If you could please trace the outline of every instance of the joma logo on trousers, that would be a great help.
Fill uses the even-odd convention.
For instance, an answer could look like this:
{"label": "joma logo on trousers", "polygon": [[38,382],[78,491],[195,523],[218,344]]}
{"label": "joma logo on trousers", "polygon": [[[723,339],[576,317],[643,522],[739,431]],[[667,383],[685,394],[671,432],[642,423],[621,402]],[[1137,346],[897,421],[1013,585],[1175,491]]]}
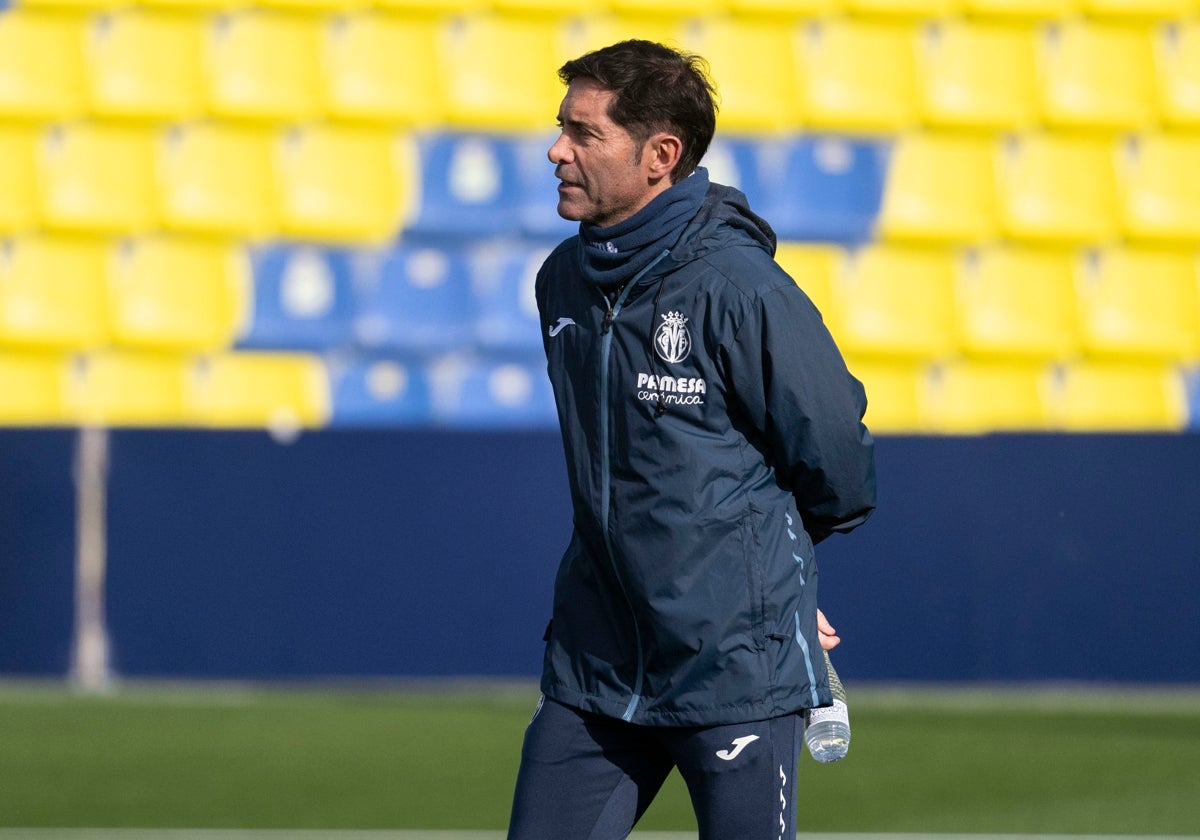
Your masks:
{"label": "joma logo on trousers", "polygon": [[730,761],[737,757],[743,750],[746,746],[754,741],[758,740],[759,736],[755,735],[748,735],[734,739],[732,743],[734,748],[731,750],[721,750],[716,752],[717,757],[726,761]]}

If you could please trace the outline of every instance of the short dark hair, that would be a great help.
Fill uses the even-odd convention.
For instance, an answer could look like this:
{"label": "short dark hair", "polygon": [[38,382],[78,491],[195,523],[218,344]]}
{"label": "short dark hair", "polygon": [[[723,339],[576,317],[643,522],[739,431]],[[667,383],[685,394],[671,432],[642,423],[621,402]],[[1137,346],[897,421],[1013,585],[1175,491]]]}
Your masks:
{"label": "short dark hair", "polygon": [[643,141],[659,131],[667,131],[679,137],[682,143],[681,157],[670,174],[671,183],[675,183],[693,172],[704,156],[715,132],[716,114],[715,89],[709,78],[707,62],[699,56],[681,52],[661,44],[645,40],[627,40],[588,53],[563,65],[557,73],[567,86],[577,78],[589,78],[615,93],[607,116],[638,140]]}

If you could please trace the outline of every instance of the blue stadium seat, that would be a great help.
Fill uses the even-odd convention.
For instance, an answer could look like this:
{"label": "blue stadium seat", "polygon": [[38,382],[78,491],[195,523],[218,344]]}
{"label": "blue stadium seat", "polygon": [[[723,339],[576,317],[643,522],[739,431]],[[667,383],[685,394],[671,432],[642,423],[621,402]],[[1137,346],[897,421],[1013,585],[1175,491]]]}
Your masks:
{"label": "blue stadium seat", "polygon": [[578,223],[563,219],[557,212],[557,187],[559,182],[554,173],[556,168],[548,159],[548,151],[558,135],[526,134],[514,138],[515,151],[519,180],[519,220],[521,229],[528,236],[556,243],[578,232]]}
{"label": "blue stadium seat", "polygon": [[[521,182],[518,170],[516,145],[514,139],[478,133],[440,133],[421,137],[417,143],[421,179],[419,204],[403,232],[411,236],[451,237],[515,234],[520,232],[520,216],[512,210],[520,204]],[[552,193],[546,200],[553,203],[556,196]]]}
{"label": "blue stadium seat", "polygon": [[748,137],[718,135],[712,141],[706,154],[701,163],[708,171],[709,176],[712,181],[734,187],[744,192],[751,203],[751,208],[758,211],[759,205],[766,200],[763,189],[758,185],[757,178],[758,165],[756,157],[759,141]]}
{"label": "blue stadium seat", "polygon": [[535,278],[538,270],[551,248],[512,246],[481,247],[475,254],[472,290],[475,307],[476,342],[481,349],[527,353],[535,360],[543,354],[540,325],[534,293]]}
{"label": "blue stadium seat", "polygon": [[332,412],[331,425],[337,427],[382,427],[424,425],[430,422],[432,407],[430,383],[423,364],[418,360],[387,356],[365,355],[330,363],[332,386]]}
{"label": "blue stadium seat", "polygon": [[464,357],[454,357],[434,366],[435,414],[439,423],[449,426],[467,428],[554,428],[558,423],[552,389],[543,364],[503,359]]}
{"label": "blue stadium seat", "polygon": [[878,218],[886,179],[889,147],[885,142],[858,138],[852,139],[829,135],[806,135],[790,141],[733,141],[728,143],[728,149],[752,208],[767,219],[781,239],[830,241],[851,245],[871,240]]}
{"label": "blue stadium seat", "polygon": [[304,247],[273,246],[256,251],[252,256],[254,290],[251,313],[246,331],[238,346],[268,349],[296,349],[321,350],[345,346],[353,343],[355,306],[351,258],[348,252]]}
{"label": "blue stadium seat", "polygon": [[474,311],[471,298],[472,266],[469,252],[460,246],[440,248],[424,243],[401,242],[379,257],[379,264],[360,278],[356,332],[358,340],[364,347],[412,352],[440,352],[458,350],[471,346],[474,340]]}
{"label": "blue stadium seat", "polygon": [[1189,414],[1188,428],[1200,431],[1200,367],[1195,367],[1186,372],[1185,379],[1188,394]]}

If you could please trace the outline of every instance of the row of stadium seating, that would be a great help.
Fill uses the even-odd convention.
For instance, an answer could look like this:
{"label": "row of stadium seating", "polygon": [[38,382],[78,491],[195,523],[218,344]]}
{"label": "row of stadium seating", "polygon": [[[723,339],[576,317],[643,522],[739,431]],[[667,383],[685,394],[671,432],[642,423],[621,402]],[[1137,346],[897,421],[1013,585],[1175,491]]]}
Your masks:
{"label": "row of stadium seating", "polygon": [[[266,428],[285,436],[306,428],[435,426],[507,428],[552,428],[557,418],[543,364],[525,358],[461,353],[412,358],[399,355],[324,356],[241,351],[198,356],[111,350],[76,356],[0,352],[0,425],[97,425],[131,427]],[[991,431],[1181,431],[1189,426],[1200,431],[1200,377],[1170,364],[1080,361],[1060,366],[961,359],[939,364],[849,358],[849,367],[863,381],[870,399],[866,422],[877,433],[974,434]]]}
{"label": "row of stadium seating", "polygon": [[395,126],[458,126],[489,130],[533,130],[551,127],[563,91],[553,71],[567,58],[634,33],[695,49],[709,60],[722,97],[720,130],[741,132],[820,131],[893,132],[920,127],[1020,132],[1034,127],[1107,132],[1200,127],[1200,20],[1193,16],[1154,26],[1081,18],[1030,27],[951,17],[916,23],[836,17],[790,23],[735,14],[660,19],[603,14],[557,18],[490,11],[448,16],[399,15],[380,11],[303,15],[269,9],[182,13],[138,6],[94,15],[72,15],[23,6],[0,13],[0,119],[59,121],[87,118],[172,122],[208,117],[287,124],[330,118]]}
{"label": "row of stadium seating", "polygon": [[545,154],[562,90],[552,71],[567,57],[632,34],[685,44],[710,58],[726,104],[707,163],[714,180],[739,186],[784,240],[778,258],[815,300],[872,398],[868,419],[878,432],[968,433],[996,429],[1177,429],[1200,424],[1200,134],[1200,0],[659,0],[569,4],[561,0],[271,0],[253,5],[239,0],[26,0],[5,11],[0,3],[0,425],[79,424],[297,428],[368,425],[551,426],[555,422],[531,295],[533,271],[551,245],[574,230],[554,213],[554,174]]}
{"label": "row of stadium seating", "polygon": [[[272,130],[216,121],[154,129],[87,121],[43,128],[0,126],[0,235],[40,230],[128,236],[157,230],[255,239],[286,238],[355,243],[389,242],[398,233],[432,236],[528,236],[558,239],[573,231],[554,213],[554,169],[546,159],[550,136],[435,132],[417,134],[331,124]],[[809,134],[777,138],[734,138],[716,140],[705,161],[714,180],[739,187],[783,239],[861,243],[872,239],[942,243],[981,243],[1003,239],[1038,243],[1105,244],[1118,240],[1187,247],[1200,243],[1200,136],[1158,132],[1106,140],[1040,131],[994,138],[925,131],[876,140]]]}
{"label": "row of stadium seating", "polygon": [[[1079,14],[1130,21],[1155,21],[1182,17],[1200,11],[1198,0],[11,0],[12,5],[61,9],[114,9],[136,5],[175,9],[202,9],[225,10],[254,7],[345,12],[374,7],[407,13],[433,13],[479,11],[488,9],[525,13],[572,13],[602,11],[630,12],[642,15],[696,14],[723,11],[739,14],[780,17],[817,16],[845,14],[891,18],[931,18],[958,14],[1011,21],[1050,20]],[[10,0],[0,0],[0,8],[10,4]]]}
{"label": "row of stadium seating", "polygon": [[0,234],[42,229],[113,235],[168,229],[210,235],[248,237],[282,236],[340,241],[384,241],[399,229],[417,174],[414,146],[410,137],[375,130],[325,124],[271,134],[236,125],[206,123],[177,129],[149,130],[123,125],[82,122],[39,129],[0,126],[0,176],[7,188],[0,192]]}
{"label": "row of stadium seating", "polygon": [[[250,250],[220,242],[163,236],[118,241],[30,235],[0,244],[0,346],[59,352],[112,348],[169,352],[219,352],[235,347],[332,353],[347,349],[423,355],[467,349],[541,357],[542,347],[533,290],[534,276],[548,249],[518,240],[485,240],[443,248],[405,241],[373,252],[278,246]],[[823,244],[783,243],[776,257],[816,303],[843,351],[857,357],[934,361],[968,358],[1061,363],[1079,358],[1200,364],[1200,252],[1120,247],[1072,250],[1001,246],[962,249],[873,244],[850,250]]]}
{"label": "row of stadium seating", "polygon": [[[533,273],[545,252],[513,241],[479,241],[469,250],[402,244],[378,253],[281,246],[245,253],[239,245],[158,236],[119,243],[32,236],[7,242],[0,264],[0,423],[300,427],[378,425],[552,426],[554,419],[531,292]],[[1133,249],[1062,251],[1013,247],[955,250],[874,244],[854,250],[785,242],[779,257],[815,300],[872,399],[870,422],[879,432],[974,432],[999,429],[1200,429],[1200,392],[1187,403],[1186,384],[1200,385],[1200,289],[1196,253]]]}

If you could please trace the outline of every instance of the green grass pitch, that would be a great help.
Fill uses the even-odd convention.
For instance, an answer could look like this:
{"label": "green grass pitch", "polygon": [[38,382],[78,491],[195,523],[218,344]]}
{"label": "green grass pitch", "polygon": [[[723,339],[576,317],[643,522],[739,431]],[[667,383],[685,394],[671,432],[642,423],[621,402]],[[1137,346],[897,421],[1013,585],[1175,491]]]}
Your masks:
{"label": "green grass pitch", "polygon": [[[105,695],[81,695],[57,685],[0,682],[0,826],[387,829],[502,829],[506,822],[522,734],[538,695],[531,684],[456,684],[398,687],[131,685]],[[1200,835],[1200,690],[970,689],[950,690],[851,687],[852,747],[844,762],[820,766],[806,756],[799,769],[802,831],[823,832],[931,832]],[[683,784],[674,774],[639,828],[654,831],[695,829]]]}

